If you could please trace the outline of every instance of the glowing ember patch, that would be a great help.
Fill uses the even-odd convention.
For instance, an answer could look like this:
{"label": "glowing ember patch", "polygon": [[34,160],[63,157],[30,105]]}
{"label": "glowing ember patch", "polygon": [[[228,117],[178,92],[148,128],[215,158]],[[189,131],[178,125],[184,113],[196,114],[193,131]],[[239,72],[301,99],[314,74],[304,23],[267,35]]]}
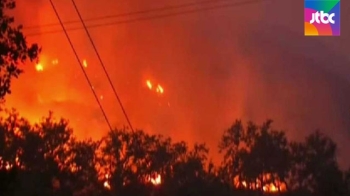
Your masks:
{"label": "glowing ember patch", "polygon": [[36,70],[40,72],[40,71],[44,71],[42,70],[44,69],[42,64],[38,63],[35,67]]}

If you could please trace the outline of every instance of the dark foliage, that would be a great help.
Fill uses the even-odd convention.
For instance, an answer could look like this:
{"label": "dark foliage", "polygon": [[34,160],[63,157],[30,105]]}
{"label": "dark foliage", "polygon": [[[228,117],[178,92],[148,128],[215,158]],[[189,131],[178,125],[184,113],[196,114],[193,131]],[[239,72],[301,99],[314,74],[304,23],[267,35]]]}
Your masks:
{"label": "dark foliage", "polygon": [[17,78],[23,71],[20,67],[28,58],[31,62],[37,60],[40,49],[37,44],[33,44],[29,46],[27,42],[25,37],[22,32],[22,26],[14,27],[14,17],[6,15],[6,11],[14,9],[16,6],[16,2],[13,0],[0,0],[0,99],[2,100],[6,95],[11,93],[10,86],[11,88],[11,82],[13,78]]}
{"label": "dark foliage", "polygon": [[[26,120],[20,117],[16,111],[11,111],[2,111],[0,122],[0,196],[215,196],[245,196],[268,195],[303,196],[350,196],[350,170],[344,172],[339,169],[336,159],[337,146],[330,138],[317,131],[306,138],[304,142],[290,142],[283,131],[271,129],[272,121],[268,120],[260,126],[250,122],[245,127],[241,121],[236,121],[229,129],[225,131],[219,144],[219,150],[224,156],[222,163],[215,166],[208,158],[209,149],[203,144],[196,144],[191,148],[184,142],[174,142],[169,138],[158,135],[153,135],[140,131],[130,132],[126,130],[112,130],[102,140],[79,140],[74,137],[65,119],[55,120],[51,113],[38,124],[32,125]],[[10,91],[11,80],[19,76],[22,71],[19,66],[27,60],[37,60],[40,50],[37,44],[28,46],[21,27],[14,27],[14,18],[5,15],[5,11],[15,8],[15,0],[0,0],[0,99],[2,100]]]}
{"label": "dark foliage", "polygon": [[[7,117],[2,118],[0,122],[0,155],[1,159],[0,184],[1,195],[8,196],[34,196],[38,195],[57,196],[90,196],[109,195],[126,196],[130,195],[145,196],[200,196],[211,195],[226,196],[230,195],[247,196],[253,195],[330,196],[345,196],[349,194],[350,187],[349,172],[342,172],[338,167],[336,160],[336,144],[329,138],[318,131],[308,136],[304,142],[288,142],[284,132],[275,130],[271,128],[272,121],[267,121],[261,127],[251,122],[244,126],[240,121],[236,121],[231,128],[224,132],[219,148],[224,155],[222,165],[215,166],[208,158],[209,149],[203,144],[196,144],[191,148],[184,142],[172,142],[170,138],[165,138],[159,135],[151,135],[141,131],[130,132],[126,130],[116,130],[109,132],[106,137],[98,141],[88,140],[81,141],[74,138],[66,120],[55,120],[51,113],[38,124],[31,125],[14,111],[7,111]],[[159,175],[162,182],[158,184],[151,180],[156,180]]]}

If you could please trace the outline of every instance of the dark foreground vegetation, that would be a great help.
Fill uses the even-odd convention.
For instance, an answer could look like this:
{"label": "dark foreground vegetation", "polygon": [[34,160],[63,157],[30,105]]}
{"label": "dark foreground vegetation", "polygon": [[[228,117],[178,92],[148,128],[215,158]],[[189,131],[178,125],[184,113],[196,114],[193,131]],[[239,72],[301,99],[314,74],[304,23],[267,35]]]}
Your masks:
{"label": "dark foreground vegetation", "polygon": [[336,159],[336,144],[329,138],[319,132],[312,133],[302,142],[296,142],[288,141],[283,131],[278,131],[271,128],[271,121],[266,122],[259,126],[252,123],[244,124],[239,121],[234,122],[230,128],[223,132],[222,138],[219,142],[219,151],[225,155],[221,165],[215,165],[208,160],[208,148],[203,144],[197,144],[190,148],[185,142],[172,142],[170,138],[166,138],[159,135],[151,135],[141,131],[116,130],[109,132],[102,140],[78,140],[72,135],[72,131],[65,120],[56,120],[50,115],[40,123],[33,125],[18,115],[15,111],[10,111],[0,122],[0,155],[1,159],[0,186],[0,196],[7,196],[106,196],[110,195],[117,196],[222,196],[230,195],[245,196],[251,195],[340,196],[349,196],[350,182],[350,172],[342,171],[338,167]]}
{"label": "dark foreground vegetation", "polygon": [[[0,120],[0,196],[224,196],[235,195],[239,196],[262,195],[313,196],[350,196],[350,171],[340,171],[336,159],[336,144],[329,138],[319,132],[312,133],[302,142],[288,141],[284,132],[271,129],[271,121],[267,121],[260,126],[250,123],[246,124],[239,121],[234,122],[232,126],[224,132],[218,150],[225,156],[221,164],[215,165],[207,159],[209,150],[203,143],[190,147],[184,142],[173,142],[168,138],[157,135],[150,135],[142,131],[115,130],[110,132],[102,140],[77,140],[65,120],[55,121],[51,115],[38,124],[32,125],[24,119],[20,118],[15,111],[9,111]],[[7,94],[11,93],[11,81],[23,72],[19,67],[29,60],[36,61],[41,50],[37,44],[28,46],[21,26],[14,27],[14,18],[6,15],[16,5],[14,0],[0,0],[0,100],[4,101]]]}

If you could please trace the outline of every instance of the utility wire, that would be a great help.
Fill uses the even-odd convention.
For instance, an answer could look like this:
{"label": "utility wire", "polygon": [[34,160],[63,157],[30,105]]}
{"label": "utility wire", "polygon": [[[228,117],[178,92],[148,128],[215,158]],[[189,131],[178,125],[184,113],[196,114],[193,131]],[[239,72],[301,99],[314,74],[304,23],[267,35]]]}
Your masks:
{"label": "utility wire", "polygon": [[74,0],[72,0],[75,10],[77,13],[79,17],[80,21],[83,25],[85,31],[88,36],[89,39],[98,58],[106,76],[113,91],[115,96],[116,97],[124,115],[131,130],[131,131],[135,131],[133,129],[133,127],[127,114],[125,109],[117,92],[107,71],[105,66],[100,55],[94,42],[88,30],[77,6]]}
{"label": "utility wire", "polygon": [[[165,6],[160,8],[156,8],[145,10],[128,12],[124,13],[109,15],[84,19],[85,22],[93,21],[97,21],[107,19],[119,18],[121,17],[137,15],[144,14],[148,14],[148,13],[164,11],[176,9],[189,7],[198,6],[206,4],[216,4],[222,2],[229,2],[234,0],[204,0],[206,1],[193,2],[185,3],[177,5]],[[34,29],[38,28],[51,27],[61,25],[58,23],[46,23],[48,24],[38,25],[28,26],[24,26],[23,29]],[[81,23],[81,21],[79,20],[73,20],[64,22],[62,23],[66,24],[72,24]]]}
{"label": "utility wire", "polygon": [[[113,22],[109,22],[91,25],[86,25],[87,28],[95,28],[105,26],[109,26],[123,24],[149,20],[156,19],[164,18],[168,17],[181,15],[194,13],[198,12],[205,11],[213,10],[223,8],[237,7],[245,5],[253,4],[267,1],[269,0],[249,0],[245,1],[232,3],[220,4],[222,5],[208,6],[203,8],[199,8],[190,10],[182,11],[171,13],[155,15],[156,16],[141,17],[133,19],[115,21]],[[63,31],[61,30],[47,30],[49,31],[45,31],[37,33],[26,33],[27,37],[32,36],[34,36],[46,34],[50,34],[59,33]],[[67,31],[74,31],[79,30],[84,28],[80,27],[75,27],[73,28],[67,28]]]}
{"label": "utility wire", "polygon": [[112,129],[112,127],[102,106],[96,93],[88,76],[85,71],[81,61],[80,60],[72,42],[66,30],[60,17],[54,4],[52,0],[50,0],[50,2],[55,13],[63,30],[70,45],[74,53],[76,58],[78,61],[81,68],[88,83],[90,87],[91,88],[95,98],[100,108],[107,123],[111,131]]}

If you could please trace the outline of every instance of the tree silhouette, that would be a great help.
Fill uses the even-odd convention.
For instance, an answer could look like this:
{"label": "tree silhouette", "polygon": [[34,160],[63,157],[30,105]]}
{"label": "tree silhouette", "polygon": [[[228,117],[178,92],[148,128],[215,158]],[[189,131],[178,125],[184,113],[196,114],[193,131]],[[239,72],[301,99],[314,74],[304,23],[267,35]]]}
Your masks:
{"label": "tree silhouette", "polygon": [[102,147],[103,159],[102,165],[105,169],[107,174],[110,173],[111,177],[110,179],[111,191],[113,195],[127,195],[132,194],[143,195],[146,188],[145,184],[140,182],[143,182],[147,175],[151,175],[154,171],[150,164],[151,160],[157,145],[159,142],[156,136],[151,137],[143,132],[141,131],[129,132],[125,130],[115,130],[110,132],[104,141],[104,147]]}
{"label": "tree silhouette", "polygon": [[219,145],[220,152],[224,152],[224,160],[222,166],[221,172],[225,180],[229,182],[235,183],[237,187],[253,189],[253,190],[258,189],[263,192],[267,189],[266,185],[272,184],[276,187],[280,188],[285,182],[290,167],[289,160],[289,156],[288,143],[286,138],[284,132],[280,131],[271,130],[271,125],[272,121],[267,120],[260,128],[250,121],[245,129],[240,121],[236,121],[231,128],[224,132],[224,134]]}
{"label": "tree silhouette", "polygon": [[68,157],[64,165],[65,174],[69,174],[65,178],[65,183],[66,187],[70,193],[74,193],[76,195],[101,195],[103,191],[103,186],[99,179],[99,173],[97,169],[99,161],[100,161],[97,153],[101,142],[99,141],[92,141],[91,139],[82,141],[80,141],[74,138],[69,142]]}
{"label": "tree silhouette", "polygon": [[51,113],[39,123],[32,125],[14,110],[7,110],[0,120],[0,194],[6,196],[35,196],[39,195],[52,196],[126,196],[130,195],[145,196],[224,196],[235,195],[240,196],[263,195],[270,195],[273,187],[282,188],[281,184],[289,185],[287,190],[284,186],[285,193],[274,189],[276,195],[301,196],[348,196],[350,189],[350,171],[342,172],[338,167],[336,159],[336,145],[330,138],[318,132],[309,135],[304,142],[294,142],[288,143],[284,132],[273,130],[271,126],[272,121],[267,121],[259,127],[250,121],[245,128],[240,121],[236,121],[231,128],[224,132],[219,148],[224,154],[224,160],[220,166],[215,166],[208,158],[209,149],[203,144],[195,144],[191,149],[185,141],[174,142],[169,138],[158,135],[148,134],[142,131],[131,132],[124,129],[117,129],[109,132],[106,137],[100,140],[81,140],[74,138],[66,120],[62,119],[56,120]]}
{"label": "tree silhouette", "polygon": [[344,181],[346,189],[346,195],[350,195],[350,168],[345,172],[344,173]]}
{"label": "tree silhouette", "polygon": [[293,142],[291,146],[293,162],[291,185],[300,192],[308,193],[306,192],[312,193],[318,196],[345,195],[345,190],[342,173],[338,167],[336,156],[337,146],[331,139],[318,131],[316,132],[308,136],[304,143]]}
{"label": "tree silhouette", "polygon": [[16,110],[4,110],[4,115],[0,117],[0,151],[1,163],[1,167],[8,167],[11,165],[16,165],[18,157],[21,152],[21,145],[24,141],[22,131],[27,131],[32,128],[28,121],[23,118],[21,118]]}
{"label": "tree silhouette", "polygon": [[55,121],[52,115],[52,113],[40,123],[32,126],[27,121],[20,117],[16,111],[9,111],[7,118],[2,118],[0,126],[1,146],[3,146],[0,156],[2,159],[2,167],[17,167],[16,195],[20,195],[24,194],[31,195],[35,195],[39,194],[46,195],[54,192],[55,186],[55,181],[60,182],[60,178],[62,178],[62,166],[64,165],[67,158],[66,152],[68,140],[70,140],[72,131],[68,127],[67,121],[63,120]]}
{"label": "tree silhouette", "polygon": [[14,17],[9,16],[5,14],[8,10],[13,10],[16,6],[15,0],[0,0],[0,99],[4,99],[5,95],[11,93],[10,86],[11,88],[11,82],[13,78],[17,78],[23,71],[19,66],[25,62],[28,58],[31,61],[37,60],[38,55],[40,51],[39,46],[35,44],[28,46],[26,39],[22,32],[22,26],[14,27]]}

